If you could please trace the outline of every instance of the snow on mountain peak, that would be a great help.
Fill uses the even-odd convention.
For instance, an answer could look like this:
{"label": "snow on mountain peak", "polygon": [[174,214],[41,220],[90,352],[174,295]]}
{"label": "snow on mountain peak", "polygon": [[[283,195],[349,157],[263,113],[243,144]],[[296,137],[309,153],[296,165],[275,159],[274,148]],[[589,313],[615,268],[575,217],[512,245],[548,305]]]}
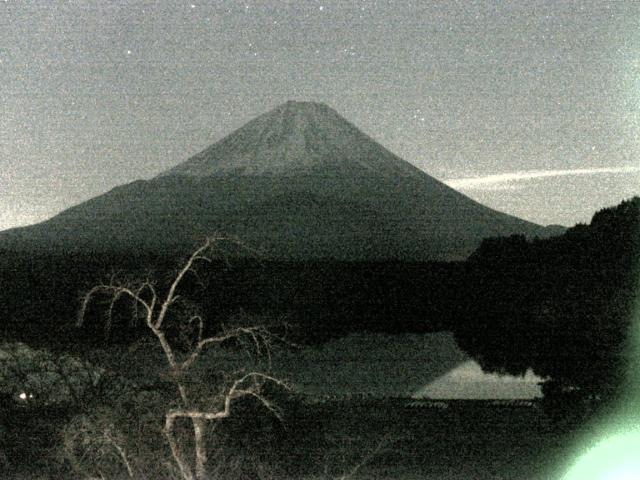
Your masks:
{"label": "snow on mountain peak", "polygon": [[325,104],[313,102],[289,101],[256,118],[185,162],[160,175],[215,176],[254,176],[345,175],[412,176],[423,174],[407,162],[399,158],[377,143]]}

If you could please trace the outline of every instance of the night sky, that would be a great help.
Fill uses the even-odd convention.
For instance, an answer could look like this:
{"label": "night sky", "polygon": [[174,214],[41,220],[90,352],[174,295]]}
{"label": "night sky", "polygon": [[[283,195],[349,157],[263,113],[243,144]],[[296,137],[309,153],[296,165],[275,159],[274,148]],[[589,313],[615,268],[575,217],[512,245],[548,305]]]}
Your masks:
{"label": "night sky", "polygon": [[150,177],[181,162],[253,118],[289,99],[325,102],[393,152],[486,205],[542,224],[587,222],[594,211],[640,192],[640,2],[590,0],[584,1],[432,2],[422,1],[215,1],[201,2],[0,0],[0,229],[37,222],[122,183]]}

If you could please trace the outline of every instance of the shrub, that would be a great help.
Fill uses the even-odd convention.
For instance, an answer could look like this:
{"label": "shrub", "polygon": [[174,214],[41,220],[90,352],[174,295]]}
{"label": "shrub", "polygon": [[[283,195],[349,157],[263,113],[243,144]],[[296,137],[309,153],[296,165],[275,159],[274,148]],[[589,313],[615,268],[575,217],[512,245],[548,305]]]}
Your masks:
{"label": "shrub", "polygon": [[0,343],[0,390],[5,408],[16,408],[37,409],[45,407],[67,407],[73,405],[77,406],[83,403],[92,395],[99,384],[104,371],[70,355],[57,356],[47,351],[33,349],[22,343]]}

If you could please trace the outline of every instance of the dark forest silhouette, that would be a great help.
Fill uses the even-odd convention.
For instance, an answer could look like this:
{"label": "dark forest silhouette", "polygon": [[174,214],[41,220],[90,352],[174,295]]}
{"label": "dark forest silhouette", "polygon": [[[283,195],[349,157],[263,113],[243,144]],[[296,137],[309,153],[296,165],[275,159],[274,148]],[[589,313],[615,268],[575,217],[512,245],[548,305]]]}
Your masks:
{"label": "dark forest silhouette", "polygon": [[487,239],[467,262],[467,283],[474,286],[467,291],[467,313],[461,316],[454,328],[459,345],[476,359],[486,371],[523,375],[529,367],[537,374],[552,379],[545,386],[545,394],[579,391],[581,397],[589,396],[598,397],[614,395],[622,384],[628,361],[628,345],[634,302],[637,295],[640,251],[640,198],[636,197],[613,208],[603,209],[595,214],[590,225],[578,224],[560,236],[548,239],[528,241],[522,236]]}
{"label": "dark forest silhouette", "polygon": [[[212,317],[212,323],[239,312],[282,318],[298,329],[297,342],[317,343],[358,330],[391,333],[453,330],[460,345],[488,371],[521,374],[531,367],[537,374],[557,381],[546,386],[579,387],[585,392],[602,394],[620,383],[630,312],[637,286],[640,198],[636,198],[595,214],[590,225],[577,225],[556,238],[530,241],[521,236],[487,239],[466,262],[419,263],[395,262],[280,262],[235,258],[212,265],[206,274],[190,280],[191,299]],[[158,280],[159,286],[171,277],[177,260],[148,252],[57,255],[3,252],[0,258],[2,337],[54,349],[78,349],[80,344],[129,341],[145,331],[119,329],[126,333],[108,338],[95,333],[104,323],[97,312],[89,312],[84,331],[73,327],[81,294],[97,281],[108,279],[115,271],[118,278],[149,276]],[[123,314],[113,319],[128,325],[130,318]]]}
{"label": "dark forest silhouette", "polygon": [[[453,331],[461,348],[478,361],[485,370],[518,375],[529,369],[548,379],[543,387],[546,408],[524,412],[472,404],[448,414],[408,415],[400,405],[383,398],[366,405],[343,403],[344,413],[332,403],[313,405],[281,391],[266,391],[286,413],[282,424],[259,413],[260,402],[238,402],[238,416],[222,421],[212,437],[200,443],[226,447],[211,453],[210,468],[235,469],[235,478],[249,478],[260,470],[294,479],[319,467],[308,459],[311,451],[328,453],[336,449],[324,433],[335,423],[348,432],[365,425],[378,428],[380,419],[353,424],[361,414],[390,416],[385,428],[400,432],[408,423],[422,433],[430,429],[440,439],[443,429],[453,429],[442,446],[424,449],[485,449],[479,463],[510,450],[513,435],[534,454],[524,462],[534,464],[585,418],[584,399],[607,399],[617,395],[629,363],[639,360],[627,355],[632,310],[638,289],[640,258],[640,197],[596,213],[590,225],[577,225],[555,238],[531,240],[518,236],[487,239],[466,262],[437,263],[377,262],[270,262],[231,256],[183,278],[179,310],[189,315],[194,304],[203,315],[203,335],[216,335],[204,325],[219,325],[238,314],[265,322],[286,322],[295,343],[320,343],[351,332],[367,331],[391,333]],[[132,313],[140,313],[127,298],[117,296],[113,307],[98,301],[85,305],[83,329],[74,326],[83,293],[102,280],[117,286],[150,279],[159,298],[166,296],[176,276],[176,258],[146,252],[72,255],[33,254],[4,251],[0,259],[2,342],[21,340],[31,345],[4,343],[2,362],[18,383],[12,386],[4,382],[0,410],[4,419],[0,426],[0,468],[54,471],[66,479],[70,471],[93,472],[94,466],[117,475],[143,470],[155,478],[162,478],[171,457],[167,445],[159,443],[158,420],[172,406],[167,403],[175,394],[165,378],[149,370],[150,384],[140,385],[109,369],[102,370],[59,351],[105,360],[105,352],[125,356],[145,343],[137,341],[150,336],[142,317],[132,323]],[[21,391],[23,379],[58,379],[75,381],[70,397],[64,388]],[[166,335],[185,356],[180,322],[167,316]],[[219,384],[206,370],[207,379],[191,384],[203,399],[212,398],[208,388]],[[362,465],[362,459],[348,457],[346,465]],[[22,464],[25,458],[40,458],[40,463]],[[377,447],[362,445],[363,452],[378,452]],[[436,465],[450,457],[436,453]],[[414,449],[413,440],[398,451]],[[459,439],[471,439],[469,444],[460,448]],[[341,455],[353,448],[340,446]],[[500,433],[508,424],[510,436]],[[104,329],[106,308],[109,328]],[[380,434],[371,430],[365,438]]]}

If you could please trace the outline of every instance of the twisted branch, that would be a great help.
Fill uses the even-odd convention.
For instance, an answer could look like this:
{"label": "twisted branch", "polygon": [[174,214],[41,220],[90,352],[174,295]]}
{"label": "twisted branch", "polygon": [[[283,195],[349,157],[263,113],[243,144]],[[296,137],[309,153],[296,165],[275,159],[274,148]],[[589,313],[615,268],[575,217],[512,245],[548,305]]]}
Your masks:
{"label": "twisted branch", "polygon": [[[139,307],[143,308],[146,324],[160,344],[170,369],[170,378],[177,387],[182,407],[166,412],[163,432],[167,439],[174,459],[184,480],[200,480],[207,477],[206,470],[207,455],[204,437],[205,421],[212,421],[228,417],[231,413],[231,405],[233,400],[246,396],[254,397],[266,408],[277,417],[281,419],[279,410],[260,392],[264,382],[270,382],[289,389],[285,382],[262,372],[250,372],[235,380],[224,394],[223,409],[216,411],[203,411],[193,406],[188,393],[184,374],[193,364],[206,347],[221,344],[232,339],[238,339],[247,336],[255,347],[257,357],[267,355],[269,368],[271,364],[270,346],[272,338],[276,338],[264,326],[240,326],[228,329],[223,326],[222,333],[208,337],[204,337],[204,320],[200,315],[194,314],[184,322],[188,326],[196,324],[197,339],[191,351],[183,361],[179,361],[163,330],[166,317],[170,309],[180,297],[177,291],[188,272],[195,273],[194,266],[200,260],[211,264],[211,259],[207,254],[218,242],[230,239],[226,236],[208,237],[203,244],[193,252],[173,279],[164,298],[160,299],[153,283],[148,279],[135,287],[117,284],[113,277],[109,284],[101,284],[90,289],[83,298],[77,321],[78,327],[83,324],[88,306],[94,297],[100,295],[107,295],[110,301],[107,311],[106,329],[110,329],[115,303],[123,297],[128,297],[133,301],[135,316]],[[192,421],[195,443],[195,464],[193,468],[186,459],[175,436],[175,422],[182,417]],[[245,248],[241,243],[231,239],[235,243]]]}

